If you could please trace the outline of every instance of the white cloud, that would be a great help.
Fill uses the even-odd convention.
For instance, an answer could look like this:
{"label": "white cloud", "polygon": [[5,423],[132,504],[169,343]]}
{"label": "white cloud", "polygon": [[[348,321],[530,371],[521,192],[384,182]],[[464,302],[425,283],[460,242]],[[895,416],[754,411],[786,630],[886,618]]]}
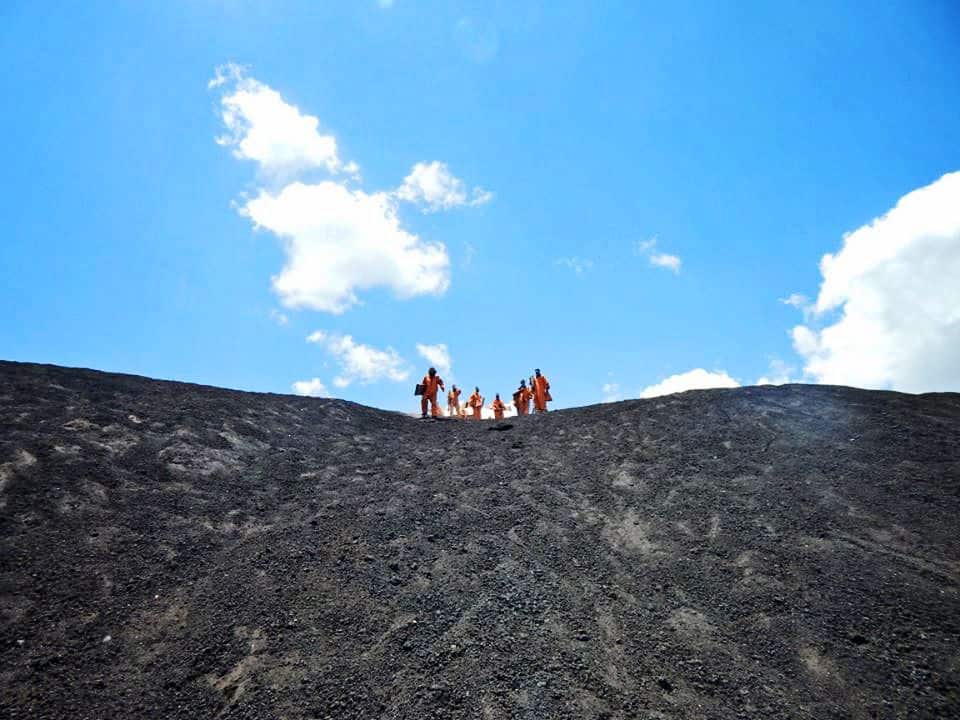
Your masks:
{"label": "white cloud", "polygon": [[671,376],[656,384],[647,387],[641,391],[639,398],[650,398],[695,389],[728,388],[740,387],[739,383],[724,371],[709,372],[700,368],[683,373]]}
{"label": "white cloud", "polygon": [[269,230],[280,238],[287,256],[284,268],[273,280],[273,286],[285,307],[306,308],[339,314],[359,302],[356,291],[379,286],[389,287],[400,299],[426,294],[442,294],[449,287],[449,259],[444,244],[426,242],[401,227],[393,201],[384,193],[368,194],[360,190],[351,190],[330,180],[316,184],[292,183],[276,194],[263,190],[240,210],[258,227]]}
{"label": "white cloud", "polygon": [[681,267],[682,261],[678,256],[664,253],[654,253],[649,257],[650,264],[654,266],[667,268],[675,273],[679,273]]}
{"label": "white cloud", "polygon": [[410,371],[402,357],[391,346],[383,350],[357,342],[349,335],[333,334],[318,330],[307,337],[307,342],[318,344],[335,357],[342,372],[332,381],[337,388],[344,388],[355,382],[366,384],[385,379],[400,382],[408,379]]}
{"label": "white cloud", "polygon": [[471,267],[476,256],[476,247],[468,241],[464,241],[464,249],[463,258],[461,264],[461,269],[468,269]]}
{"label": "white cloud", "polygon": [[960,390],[960,172],[954,172],[901,198],[889,213],[844,236],[843,246],[837,253],[824,255],[820,264],[823,281],[813,310],[818,320],[836,311],[840,317],[820,329],[801,324],[793,329],[794,348],[805,360],[804,372],[817,382],[893,389],[910,392]]}
{"label": "white cloud", "polygon": [[802,356],[810,356],[818,352],[819,341],[816,332],[803,325],[792,328],[791,335],[794,349]]}
{"label": "white cloud", "polygon": [[577,257],[565,257],[563,258],[559,258],[555,261],[557,265],[563,265],[573,270],[578,275],[593,268],[593,261],[589,259],[584,259]]}
{"label": "white cloud", "polygon": [[452,361],[447,346],[443,343],[432,345],[417,343],[416,347],[418,354],[429,362],[438,372],[442,377],[445,376],[451,377],[452,367]]}
{"label": "white cloud", "polygon": [[276,324],[282,326],[286,326],[289,322],[288,316],[281,312],[275,309],[271,309],[269,316]]}
{"label": "white cloud", "polygon": [[[244,69],[232,63],[217,69],[215,77],[208,83],[211,88],[227,87],[221,99],[221,116],[226,132],[216,140],[218,144],[233,148],[234,157],[256,161],[264,173],[271,176],[289,177],[303,170],[323,168],[332,173],[339,171],[342,165],[334,135],[319,133],[319,121],[317,117],[301,113],[297,107],[286,102],[278,92],[258,81],[245,75]],[[348,167],[356,174],[356,165],[352,162]]]}
{"label": "white cloud", "polygon": [[651,265],[657,267],[662,267],[670,270],[678,275],[682,265],[682,260],[679,256],[661,252],[655,252],[658,242],[657,236],[650,239],[636,242],[634,246],[634,254],[646,257]]}
{"label": "white cloud", "polygon": [[[271,182],[254,196],[243,200],[238,210],[258,228],[267,230],[277,236],[287,257],[283,269],[271,279],[283,307],[315,310],[339,314],[361,302],[359,292],[377,287],[389,288],[397,298],[443,294],[450,285],[450,262],[445,244],[425,241],[401,225],[397,205],[402,201],[412,202],[431,212],[461,205],[478,205],[490,201],[492,194],[478,187],[471,191],[440,161],[416,164],[399,189],[380,192],[353,189],[361,182],[359,165],[352,161],[344,163],[338,154],[336,137],[319,132],[319,120],[285,101],[279,92],[251,77],[239,65],[229,64],[219,67],[209,87],[222,88],[221,109],[225,132],[216,142],[231,148],[235,157],[254,160]],[[320,181],[294,180],[304,172],[323,168],[337,177]]]}
{"label": "white cloud", "polygon": [[484,204],[492,199],[492,193],[476,186],[469,195],[464,182],[455,177],[444,163],[437,161],[427,163],[417,163],[394,194],[396,198],[418,205],[427,213],[435,212],[465,205],[475,206]]}
{"label": "white cloud", "polygon": [[810,301],[807,296],[799,293],[791,293],[788,297],[779,299],[781,303],[792,306],[798,309],[801,309],[808,305]]}
{"label": "white cloud", "polygon": [[307,380],[297,381],[292,384],[292,388],[297,395],[313,397],[330,397],[327,389],[318,377]]}
{"label": "white cloud", "polygon": [[621,400],[622,396],[619,384],[610,382],[612,383],[606,383],[601,387],[602,397],[601,402],[606,403],[615,402]]}
{"label": "white cloud", "polygon": [[652,250],[656,245],[659,239],[655,236],[649,239],[641,241],[637,241],[634,248],[635,254],[644,256]]}
{"label": "white cloud", "polygon": [[767,374],[761,377],[756,381],[756,385],[779,385],[798,382],[790,377],[795,373],[796,368],[789,365],[779,358],[772,358],[769,363]]}

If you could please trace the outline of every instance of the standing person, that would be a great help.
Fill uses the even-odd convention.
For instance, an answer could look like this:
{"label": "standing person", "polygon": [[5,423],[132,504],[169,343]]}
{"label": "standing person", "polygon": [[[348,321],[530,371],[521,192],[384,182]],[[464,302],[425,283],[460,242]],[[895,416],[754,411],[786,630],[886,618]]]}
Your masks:
{"label": "standing person", "polygon": [[500,420],[504,419],[505,405],[500,398],[499,394],[496,394],[495,399],[492,405],[493,410],[495,419]]}
{"label": "standing person", "polygon": [[481,420],[481,412],[484,399],[480,394],[479,387],[475,387],[475,390],[468,400],[468,406],[473,410],[472,419],[477,420]]}
{"label": "standing person", "polygon": [[535,377],[532,379],[534,404],[536,413],[542,413],[547,411],[547,402],[553,400],[549,393],[550,385],[546,377],[542,375],[538,367],[535,371]]}
{"label": "standing person", "polygon": [[526,381],[522,380],[521,379],[519,389],[513,394],[514,404],[517,410],[517,415],[525,415],[529,414],[529,404],[532,394],[526,385]]}
{"label": "standing person", "polygon": [[460,416],[460,403],[459,399],[462,391],[455,385],[452,385],[452,388],[447,397],[448,405],[448,416],[452,417],[456,417]]}
{"label": "standing person", "polygon": [[421,398],[421,404],[422,418],[426,418],[428,410],[428,402],[430,406],[432,417],[438,417],[440,412],[437,402],[438,387],[441,390],[445,389],[443,381],[437,373],[436,368],[430,367],[422,382],[423,390],[423,394]]}

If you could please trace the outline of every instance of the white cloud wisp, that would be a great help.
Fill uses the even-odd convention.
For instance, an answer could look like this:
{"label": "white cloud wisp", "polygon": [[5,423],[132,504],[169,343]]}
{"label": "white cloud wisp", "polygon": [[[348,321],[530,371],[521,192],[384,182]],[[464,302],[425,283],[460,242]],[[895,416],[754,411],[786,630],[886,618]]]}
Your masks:
{"label": "white cloud wisp", "polygon": [[581,258],[575,256],[573,257],[568,257],[558,258],[555,263],[569,268],[574,271],[578,276],[593,268],[593,260]]}
{"label": "white cloud wisp", "polygon": [[337,388],[345,388],[357,381],[364,385],[385,379],[399,383],[408,379],[410,371],[405,361],[393,348],[388,347],[383,350],[357,342],[349,335],[331,334],[321,331],[316,331],[307,337],[307,342],[320,345],[338,361],[341,372],[332,382]]}
{"label": "white cloud wisp", "polygon": [[445,380],[452,379],[452,360],[447,346],[443,343],[432,345],[417,343],[416,347],[418,354],[430,363]]}
{"label": "white cloud wisp", "polygon": [[609,403],[616,402],[622,399],[620,384],[611,382],[612,383],[605,383],[601,389],[602,396],[601,403]]}
{"label": "white cloud wisp", "polygon": [[669,270],[678,275],[682,266],[682,259],[676,255],[656,251],[658,238],[654,237],[644,241],[639,241],[635,243],[634,250],[635,254],[647,258],[651,266],[664,268]]}
{"label": "white cloud wisp", "polygon": [[767,374],[758,378],[755,385],[779,385],[793,383],[798,381],[791,378],[797,369],[787,364],[779,358],[772,358],[769,363]]}

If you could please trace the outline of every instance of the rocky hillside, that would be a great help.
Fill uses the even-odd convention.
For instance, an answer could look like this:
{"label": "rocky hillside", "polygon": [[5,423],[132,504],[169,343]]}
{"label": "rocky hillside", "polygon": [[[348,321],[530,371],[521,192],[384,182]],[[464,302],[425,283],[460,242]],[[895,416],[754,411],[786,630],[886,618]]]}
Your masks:
{"label": "rocky hillside", "polygon": [[960,716],[960,394],[916,396],[821,386],[762,387],[705,391],[563,411],[501,423],[418,420],[341,401],[250,393],[41,365],[0,364],[0,718],[250,718],[916,718]]}

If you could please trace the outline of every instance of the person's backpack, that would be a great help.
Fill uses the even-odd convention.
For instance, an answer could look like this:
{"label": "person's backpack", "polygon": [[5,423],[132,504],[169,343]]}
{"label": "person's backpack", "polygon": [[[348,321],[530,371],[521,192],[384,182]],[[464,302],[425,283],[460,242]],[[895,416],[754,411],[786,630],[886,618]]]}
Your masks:
{"label": "person's backpack", "polygon": [[415,389],[414,395],[416,396],[420,396],[424,395],[425,390],[425,386],[422,384],[416,384]]}

